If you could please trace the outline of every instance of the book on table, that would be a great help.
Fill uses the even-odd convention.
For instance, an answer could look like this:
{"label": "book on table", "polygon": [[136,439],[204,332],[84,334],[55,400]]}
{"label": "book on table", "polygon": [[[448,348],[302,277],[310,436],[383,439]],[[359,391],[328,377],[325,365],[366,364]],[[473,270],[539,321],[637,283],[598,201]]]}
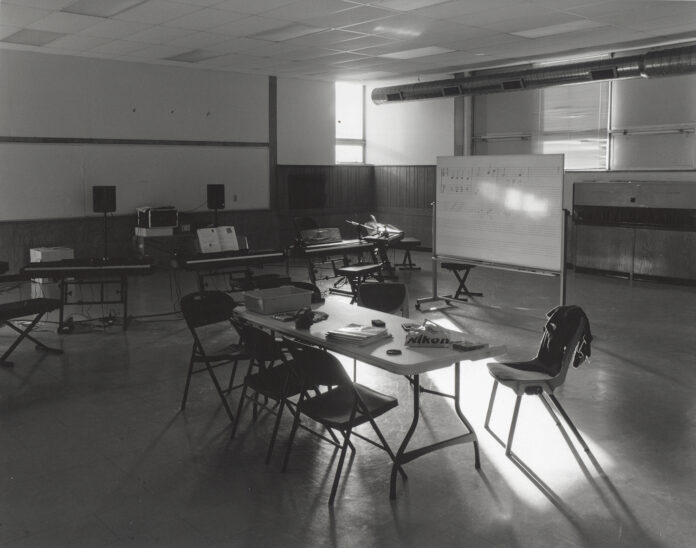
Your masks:
{"label": "book on table", "polygon": [[326,332],[326,339],[342,342],[346,342],[360,345],[364,345],[391,337],[391,335],[385,327],[368,326],[357,324],[349,324],[344,327],[328,331]]}

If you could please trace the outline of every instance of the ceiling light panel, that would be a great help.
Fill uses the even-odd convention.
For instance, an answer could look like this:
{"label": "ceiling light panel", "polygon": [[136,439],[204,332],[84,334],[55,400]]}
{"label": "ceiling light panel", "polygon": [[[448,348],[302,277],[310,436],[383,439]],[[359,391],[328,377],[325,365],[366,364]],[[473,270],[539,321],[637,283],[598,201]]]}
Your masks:
{"label": "ceiling light panel", "polygon": [[78,1],[68,5],[61,10],[63,12],[107,18],[134,7],[145,2],[147,0],[78,0]]}
{"label": "ceiling light panel", "polygon": [[325,30],[325,31],[291,40],[290,43],[302,45],[306,46],[325,47],[331,46],[358,38],[365,35],[352,32],[340,30]]}
{"label": "ceiling light panel", "polygon": [[371,2],[371,3],[380,7],[401,11],[409,11],[429,7],[440,4],[449,3],[453,3],[448,0],[383,0],[376,2]]}
{"label": "ceiling light panel", "polygon": [[228,36],[228,39],[210,46],[207,48],[217,51],[221,51],[227,53],[236,53],[243,52],[248,50],[266,45],[265,41],[246,38],[234,38],[230,39]]}
{"label": "ceiling light panel", "polygon": [[43,46],[63,36],[63,33],[52,32],[48,31],[23,29],[3,39],[2,42],[33,46]]}

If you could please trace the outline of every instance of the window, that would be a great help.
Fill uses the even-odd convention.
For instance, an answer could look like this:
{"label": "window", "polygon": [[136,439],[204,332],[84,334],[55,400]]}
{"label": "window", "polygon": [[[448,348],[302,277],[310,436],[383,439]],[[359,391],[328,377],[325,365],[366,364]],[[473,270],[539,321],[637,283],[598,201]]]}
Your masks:
{"label": "window", "polygon": [[605,82],[551,87],[543,89],[540,95],[540,126],[539,146],[543,154],[563,153],[565,155],[564,166],[566,170],[595,169],[607,169],[608,111],[610,83]]}
{"label": "window", "polygon": [[336,163],[364,163],[364,151],[365,147],[364,132],[364,86],[357,84],[341,82],[336,82],[335,86],[336,104],[336,129],[335,134],[336,138],[335,155]]}

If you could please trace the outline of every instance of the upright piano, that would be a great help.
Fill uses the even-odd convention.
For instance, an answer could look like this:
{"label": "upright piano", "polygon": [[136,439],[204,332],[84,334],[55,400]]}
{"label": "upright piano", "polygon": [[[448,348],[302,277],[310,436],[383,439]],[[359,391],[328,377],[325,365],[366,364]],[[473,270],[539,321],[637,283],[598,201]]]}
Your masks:
{"label": "upright piano", "polygon": [[[31,278],[50,278],[59,282],[60,292],[59,323],[58,333],[68,333],[72,330],[64,321],[64,308],[68,305],[101,304],[121,304],[123,308],[123,330],[127,329],[129,319],[127,314],[128,276],[149,274],[153,272],[153,263],[143,259],[119,258],[89,258],[85,259],[67,259],[55,261],[29,263],[21,269],[21,274]],[[70,286],[95,285],[99,287],[99,297],[88,300],[81,299],[70,301],[71,293]],[[108,298],[106,290],[110,286],[116,286],[118,298]]]}

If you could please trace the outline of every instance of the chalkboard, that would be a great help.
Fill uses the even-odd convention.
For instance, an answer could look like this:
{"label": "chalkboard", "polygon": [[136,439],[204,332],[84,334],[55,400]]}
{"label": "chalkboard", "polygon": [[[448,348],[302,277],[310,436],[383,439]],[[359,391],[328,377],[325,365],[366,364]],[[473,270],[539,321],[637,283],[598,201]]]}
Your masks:
{"label": "chalkboard", "polygon": [[482,155],[474,156],[438,157],[435,220],[435,254],[437,258],[559,273],[562,269],[564,215],[562,208],[563,180],[563,155]]}

